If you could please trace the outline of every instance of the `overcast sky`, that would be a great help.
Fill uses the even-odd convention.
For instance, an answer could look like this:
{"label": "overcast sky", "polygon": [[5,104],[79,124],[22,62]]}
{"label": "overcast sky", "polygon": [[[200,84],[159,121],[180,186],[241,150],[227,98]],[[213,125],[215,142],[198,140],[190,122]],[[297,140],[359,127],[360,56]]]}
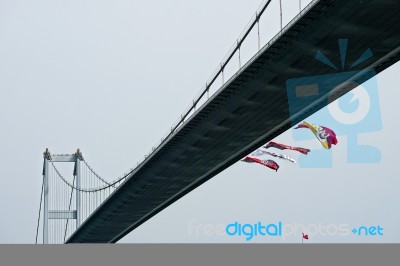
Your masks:
{"label": "overcast sky", "polygon": [[[231,47],[260,4],[261,0],[231,1],[184,1],[180,0],[162,1],[46,1],[0,0],[0,142],[0,174],[2,190],[0,197],[0,243],[34,243],[42,177],[43,152],[47,146],[52,153],[73,153],[79,147],[88,161],[101,175],[112,179],[136,164],[166,132],[200,90]],[[238,162],[160,213],[125,237],[119,242],[246,242],[245,238],[228,236],[217,232],[217,228],[237,221],[241,223],[274,223],[280,221],[287,225],[303,224],[346,225],[351,229],[362,226],[380,226],[384,228],[384,236],[359,237],[352,235],[313,236],[309,242],[399,242],[399,179],[396,171],[397,155],[393,146],[400,125],[396,113],[400,65],[396,64],[377,76],[382,130],[359,134],[359,142],[379,147],[382,158],[379,164],[352,164],[347,162],[347,136],[339,136],[339,144],[333,148],[333,169],[308,169],[280,161],[281,167],[277,173],[259,165]],[[262,44],[266,43],[279,29],[279,1],[274,1],[260,26]],[[315,139],[295,140],[290,130],[277,138],[277,141],[313,149],[322,149]],[[299,9],[297,1],[283,0],[284,23],[288,22]],[[255,237],[251,242],[299,242],[298,233],[283,238]],[[246,61],[253,53],[258,41],[254,37],[247,50],[243,48],[242,60]],[[293,152],[286,152],[298,160],[298,155]]]}

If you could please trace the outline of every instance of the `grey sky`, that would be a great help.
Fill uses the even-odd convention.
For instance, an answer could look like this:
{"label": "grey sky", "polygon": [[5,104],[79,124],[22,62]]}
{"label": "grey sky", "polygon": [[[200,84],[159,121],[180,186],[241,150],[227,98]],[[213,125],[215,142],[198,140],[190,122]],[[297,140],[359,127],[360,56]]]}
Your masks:
{"label": "grey sky", "polygon": [[[113,178],[136,164],[159,140],[195,96],[225,55],[260,4],[261,0],[233,1],[121,1],[4,1],[0,2],[0,117],[1,163],[0,174],[3,189],[0,195],[0,204],[3,217],[0,221],[0,243],[30,243],[34,241],[41,182],[42,153],[47,146],[54,153],[72,153],[79,147],[88,161],[103,176]],[[263,167],[239,162],[180,200],[124,238],[120,242],[244,242],[244,238],[199,234],[194,236],[188,229],[190,224],[228,224],[235,221],[246,223],[281,220],[285,222],[366,225],[381,224],[386,230],[382,238],[328,237],[314,237],[312,242],[399,242],[400,232],[397,225],[400,215],[396,204],[400,199],[396,189],[400,184],[396,171],[396,152],[392,147],[399,124],[394,112],[400,92],[396,88],[400,66],[396,64],[377,77],[384,130],[366,134],[360,138],[381,148],[382,160],[380,164],[362,165],[346,164],[346,138],[340,137],[338,146],[334,148],[334,169],[302,169],[284,162],[278,174]],[[261,26],[262,43],[266,42],[277,32],[279,24],[278,1],[274,1]],[[284,23],[298,11],[298,1],[284,0]],[[320,149],[317,141],[295,142],[289,132],[279,137],[279,141]],[[254,37],[247,50],[243,47],[243,62],[252,55],[257,42]],[[256,238],[252,241],[282,241],[281,239]],[[286,238],[288,242],[298,241],[297,236]],[[231,66],[232,74],[236,66]]]}

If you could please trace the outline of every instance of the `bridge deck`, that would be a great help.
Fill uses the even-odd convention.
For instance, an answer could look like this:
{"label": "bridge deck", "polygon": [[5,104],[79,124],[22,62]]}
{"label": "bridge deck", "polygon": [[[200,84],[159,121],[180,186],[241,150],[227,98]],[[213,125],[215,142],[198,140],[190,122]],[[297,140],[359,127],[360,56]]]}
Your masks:
{"label": "bridge deck", "polygon": [[[320,50],[339,67],[341,62],[337,39],[349,39],[349,47],[348,62],[353,62],[369,47],[373,52],[373,57],[358,66],[356,70],[371,69],[378,73],[399,60],[400,34],[400,6],[397,0],[372,0],[368,1],[342,0],[321,0],[291,26],[277,39],[271,44],[263,48],[242,70],[237,77],[233,78],[215,95],[167,141],[135,171],[131,177],[108,198],[78,229],[67,241],[67,243],[89,242],[94,243],[114,243],[163,209],[242,158],[253,150],[290,128],[292,123],[298,122],[326,105],[326,95],[320,94],[322,101],[305,111],[300,103],[296,117],[290,117],[286,84],[288,79],[333,73],[338,72],[314,59],[316,52]],[[335,98],[353,88],[352,86],[339,86]],[[361,82],[369,77],[358,78]]]}

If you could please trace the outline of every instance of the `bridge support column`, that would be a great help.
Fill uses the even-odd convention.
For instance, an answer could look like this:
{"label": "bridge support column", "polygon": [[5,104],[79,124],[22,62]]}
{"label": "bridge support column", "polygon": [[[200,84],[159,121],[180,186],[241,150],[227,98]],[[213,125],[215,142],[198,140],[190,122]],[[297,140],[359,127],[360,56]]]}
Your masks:
{"label": "bridge support column", "polygon": [[[80,161],[81,155],[79,149],[77,150],[76,159],[76,186],[79,190],[81,187]],[[76,191],[76,210],[77,214],[76,219],[76,228],[78,228],[80,226],[81,222],[81,213],[80,209],[81,203],[81,195],[80,191]]]}

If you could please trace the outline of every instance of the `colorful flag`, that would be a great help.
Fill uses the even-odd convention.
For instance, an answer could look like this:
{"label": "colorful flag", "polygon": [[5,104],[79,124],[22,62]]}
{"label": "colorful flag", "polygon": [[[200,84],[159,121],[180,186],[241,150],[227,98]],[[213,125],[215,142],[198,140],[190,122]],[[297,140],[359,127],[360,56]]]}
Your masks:
{"label": "colorful flag", "polygon": [[279,154],[257,149],[259,150],[254,151],[250,156],[257,156],[268,155],[282,159],[290,161],[294,163],[296,163],[296,161],[290,157],[284,154]]}
{"label": "colorful flag", "polygon": [[306,155],[311,151],[308,149],[303,148],[299,147],[294,147],[287,145],[274,142],[272,142],[272,141],[268,143],[263,147],[267,149],[271,147],[276,148],[281,150],[285,150],[285,149],[297,151]]}
{"label": "colorful flag", "polygon": [[308,240],[309,238],[308,234],[304,234],[302,231],[302,238]]}
{"label": "colorful flag", "polygon": [[314,134],[323,146],[326,149],[330,149],[332,145],[336,145],[338,142],[336,135],[334,131],[326,127],[317,125],[310,123],[304,121],[295,128],[295,129],[302,128],[307,128],[311,130],[313,134]]}
{"label": "colorful flag", "polygon": [[279,169],[279,166],[275,161],[271,160],[264,160],[251,156],[246,156],[242,161],[250,163],[254,163],[253,162],[263,165],[272,169],[276,171]]}
{"label": "colorful flag", "polygon": [[264,151],[266,154],[282,159],[290,161],[294,163],[296,163],[296,161],[290,157],[284,154],[278,154],[266,151]]}

